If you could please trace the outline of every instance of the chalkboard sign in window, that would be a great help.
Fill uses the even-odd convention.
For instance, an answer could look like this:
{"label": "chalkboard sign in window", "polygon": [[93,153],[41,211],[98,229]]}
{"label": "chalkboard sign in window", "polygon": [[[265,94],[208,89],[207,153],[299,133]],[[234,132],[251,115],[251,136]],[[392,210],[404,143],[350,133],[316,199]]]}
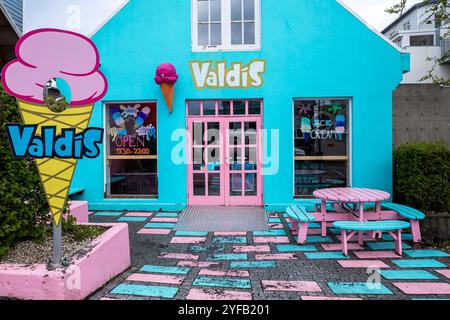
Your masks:
{"label": "chalkboard sign in window", "polygon": [[348,187],[348,178],[349,112],[350,101],[346,99],[306,99],[294,101],[294,122],[295,172],[294,176],[296,197],[312,197],[314,190],[332,187]]}
{"label": "chalkboard sign in window", "polygon": [[139,103],[126,103],[108,104],[106,110],[107,114],[106,119],[107,126],[106,130],[107,136],[107,195],[111,197],[153,197],[157,196],[157,125],[156,102],[141,102]]}

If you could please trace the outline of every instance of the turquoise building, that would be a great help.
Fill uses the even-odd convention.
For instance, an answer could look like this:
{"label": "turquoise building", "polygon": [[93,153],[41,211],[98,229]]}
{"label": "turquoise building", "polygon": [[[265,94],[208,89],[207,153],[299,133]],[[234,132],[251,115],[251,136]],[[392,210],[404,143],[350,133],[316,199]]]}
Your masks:
{"label": "turquoise building", "polygon": [[[100,52],[102,70],[109,82],[108,94],[95,107],[90,126],[105,128],[105,140],[101,158],[80,160],[72,185],[72,190],[84,191],[72,197],[89,201],[90,210],[178,210],[190,205],[220,205],[229,206],[248,205],[265,206],[270,210],[284,209],[287,205],[309,200],[316,189],[341,186],[364,187],[392,192],[392,94],[409,68],[409,56],[367,25],[338,0],[167,0],[163,1],[131,0],[92,37]],[[157,66],[168,62],[177,68],[178,80],[174,86],[173,109],[170,113],[163,91],[154,79]]]}

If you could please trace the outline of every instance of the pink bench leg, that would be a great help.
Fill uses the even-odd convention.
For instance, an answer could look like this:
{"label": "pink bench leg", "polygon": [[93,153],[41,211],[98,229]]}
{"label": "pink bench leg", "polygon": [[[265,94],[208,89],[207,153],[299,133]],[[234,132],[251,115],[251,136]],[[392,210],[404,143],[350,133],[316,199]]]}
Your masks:
{"label": "pink bench leg", "polygon": [[414,242],[417,243],[422,241],[421,238],[420,221],[416,220],[410,220],[411,228],[413,239]]}
{"label": "pink bench leg", "polygon": [[298,221],[297,221],[290,219],[289,219],[291,223],[291,231],[297,231],[299,230],[298,225]]}
{"label": "pink bench leg", "polygon": [[306,242],[308,230],[308,223],[302,222],[300,224],[299,222],[300,229],[299,227],[298,234],[298,242],[299,244],[303,244]]}
{"label": "pink bench leg", "polygon": [[401,257],[402,255],[402,230],[398,230],[396,236],[397,234],[396,245],[396,251]]}
{"label": "pink bench leg", "polygon": [[322,228],[322,237],[326,237],[327,235],[327,223],[328,222],[324,221],[321,226]]}
{"label": "pink bench leg", "polygon": [[348,246],[347,231],[342,229],[341,234],[342,250],[345,256],[348,256]]}

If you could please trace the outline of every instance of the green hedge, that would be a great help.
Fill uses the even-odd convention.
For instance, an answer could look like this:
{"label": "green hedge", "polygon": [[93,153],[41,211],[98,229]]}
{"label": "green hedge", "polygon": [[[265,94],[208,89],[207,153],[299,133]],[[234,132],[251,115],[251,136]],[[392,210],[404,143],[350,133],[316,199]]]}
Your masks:
{"label": "green hedge", "polygon": [[8,141],[4,124],[11,123],[21,123],[20,116],[15,99],[11,98],[0,86],[0,256],[4,254],[19,240],[41,237],[45,234],[47,223],[49,220],[49,211],[44,192],[41,187],[40,180],[35,163],[31,160],[17,160],[13,158]]}
{"label": "green hedge", "polygon": [[394,200],[399,203],[410,205],[420,210],[431,213],[441,213],[450,211],[450,150],[448,144],[443,142],[431,143],[425,142],[400,146],[394,153]]}

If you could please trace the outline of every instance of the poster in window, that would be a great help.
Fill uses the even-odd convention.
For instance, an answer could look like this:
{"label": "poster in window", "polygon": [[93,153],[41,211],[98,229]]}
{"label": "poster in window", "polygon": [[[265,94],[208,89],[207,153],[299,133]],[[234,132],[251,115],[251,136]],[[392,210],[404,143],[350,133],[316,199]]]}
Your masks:
{"label": "poster in window", "polygon": [[109,121],[107,129],[107,133],[109,137],[109,154],[113,156],[145,156],[156,155],[157,150],[156,121],[156,103],[135,103],[131,104],[115,104],[109,105]]}

